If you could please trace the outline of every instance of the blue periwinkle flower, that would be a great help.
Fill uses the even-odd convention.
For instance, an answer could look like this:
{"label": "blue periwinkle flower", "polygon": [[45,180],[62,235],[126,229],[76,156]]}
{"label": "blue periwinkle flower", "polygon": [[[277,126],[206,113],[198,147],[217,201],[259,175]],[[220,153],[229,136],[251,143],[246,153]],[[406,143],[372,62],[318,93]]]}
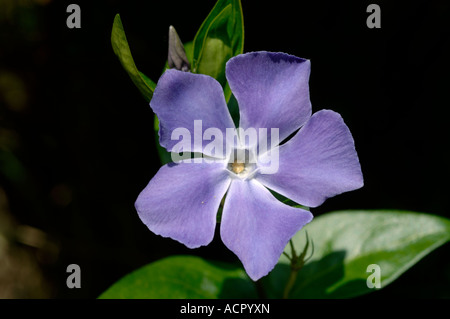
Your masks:
{"label": "blue periwinkle flower", "polygon": [[[244,128],[268,128],[268,140],[273,139],[270,128],[277,128],[280,142],[275,147],[279,155],[277,171],[272,174],[264,174],[265,165],[242,162],[238,163],[214,162],[172,163],[162,166],[138,197],[135,205],[140,218],[152,232],[178,241],[191,248],[207,245],[213,240],[219,206],[225,195],[220,228],[222,242],[238,256],[249,276],[255,281],[268,274],[275,266],[286,245],[295,233],[312,220],[313,216],[309,211],[289,206],[276,199],[269,189],[307,207],[318,207],[328,198],[363,186],[363,178],[352,135],[339,114],[330,110],[322,110],[312,115],[308,84],[310,71],[310,61],[290,55],[263,51],[242,54],[232,58],[226,63],[226,75],[230,88],[238,102],[240,114],[239,127]],[[194,137],[194,121],[201,120],[203,129],[217,128],[226,136],[226,128],[235,128],[226,103],[221,85],[210,76],[168,69],[159,79],[150,105],[160,120],[160,144],[170,152],[178,141],[172,139],[172,132],[177,128],[186,128]],[[208,140],[199,145],[192,145],[192,151],[202,153]]]}

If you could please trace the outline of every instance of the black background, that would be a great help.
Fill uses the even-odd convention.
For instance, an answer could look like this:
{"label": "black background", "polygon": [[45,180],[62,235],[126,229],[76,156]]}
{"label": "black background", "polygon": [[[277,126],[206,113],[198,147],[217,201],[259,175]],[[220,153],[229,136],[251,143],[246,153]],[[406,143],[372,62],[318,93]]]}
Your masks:
{"label": "black background", "polygon": [[[213,6],[215,1],[73,1],[81,6],[81,29],[68,29],[66,23],[68,1],[41,0],[20,2],[0,0],[0,79],[10,79],[0,82],[0,184],[9,220],[14,226],[26,225],[44,232],[48,246],[34,247],[13,239],[14,256],[25,254],[27,260],[43,278],[34,284],[24,271],[13,274],[16,287],[9,296],[16,298],[95,298],[121,276],[149,262],[174,254],[191,254],[218,260],[237,262],[237,258],[223,246],[218,235],[209,247],[191,250],[174,241],[154,235],[140,221],[134,209],[135,198],[160,167],[155,149],[152,111],[121,66],[110,45],[111,26],[116,13],[120,13],[134,59],[138,68],[156,82],[167,58],[168,25],[174,25],[183,41],[190,41]],[[310,85],[313,113],[326,107],[342,114],[354,137],[365,180],[364,188],[332,198],[312,212],[316,215],[339,209],[387,209],[410,210],[450,217],[447,198],[449,188],[448,119],[450,76],[449,24],[450,6],[449,1],[259,1],[243,0],[245,35],[244,51],[279,51],[310,59],[312,66]],[[431,254],[391,285],[363,298],[450,297],[450,275],[449,244]],[[66,288],[66,266],[72,263],[80,264],[82,271],[82,289]],[[373,2],[381,6],[381,29],[368,29],[366,7]],[[17,269],[26,267],[16,257]]]}

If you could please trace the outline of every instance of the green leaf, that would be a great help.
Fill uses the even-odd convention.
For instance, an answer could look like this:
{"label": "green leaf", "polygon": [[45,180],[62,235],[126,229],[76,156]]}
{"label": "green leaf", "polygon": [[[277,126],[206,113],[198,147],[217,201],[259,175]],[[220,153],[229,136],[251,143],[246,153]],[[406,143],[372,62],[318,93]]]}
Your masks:
{"label": "green leaf", "polygon": [[[239,127],[240,117],[239,108],[237,100],[230,90],[230,97],[228,103],[227,102],[228,109],[233,120],[234,124],[236,128]],[[227,87],[229,87],[228,84]]]}
{"label": "green leaf", "polygon": [[149,264],[129,274],[122,278],[105,291],[99,298],[104,299],[148,299],[152,298],[163,299],[168,299],[239,298],[257,298],[256,291],[253,282],[249,279],[244,270],[231,264],[208,261],[192,256],[173,256]]}
{"label": "green leaf", "polygon": [[114,21],[111,36],[111,41],[114,52],[119,59],[123,67],[126,71],[130,77],[133,82],[139,90],[148,103],[151,100],[156,84],[150,79],[137,69],[132,56],[119,14],[117,14],[114,19]]}
{"label": "green leaf", "polygon": [[[300,271],[289,298],[346,298],[353,297],[371,292],[377,288],[368,288],[367,279],[373,273],[367,271],[367,267],[372,264],[377,264],[380,268],[381,289],[389,284],[410,268],[429,253],[450,240],[450,220],[429,214],[403,211],[381,210],[372,211],[340,211],[325,214],[316,218],[305,227],[314,245],[314,255]],[[278,264],[271,274],[265,278],[265,284],[269,297],[280,297],[282,293],[290,272],[288,259],[283,255]],[[304,246],[305,236],[304,232],[300,231],[293,238],[295,245],[300,248]],[[290,249],[285,249],[288,254]]]}
{"label": "green leaf", "polygon": [[189,41],[189,42],[184,43],[184,47],[185,51],[187,57],[191,64],[193,60],[193,41]]}
{"label": "green leaf", "polygon": [[199,29],[193,41],[193,72],[210,75],[220,82],[224,89],[227,102],[231,95],[231,90],[227,86],[227,82],[225,76],[225,64],[233,56],[243,53],[244,35],[243,16],[241,4],[240,0],[219,0],[214,7]]}
{"label": "green leaf", "polygon": [[157,149],[161,164],[164,165],[170,162],[172,162],[171,153],[166,150],[165,148],[160,145],[159,140],[159,120],[156,114],[154,116],[154,125],[155,137],[155,141]]}

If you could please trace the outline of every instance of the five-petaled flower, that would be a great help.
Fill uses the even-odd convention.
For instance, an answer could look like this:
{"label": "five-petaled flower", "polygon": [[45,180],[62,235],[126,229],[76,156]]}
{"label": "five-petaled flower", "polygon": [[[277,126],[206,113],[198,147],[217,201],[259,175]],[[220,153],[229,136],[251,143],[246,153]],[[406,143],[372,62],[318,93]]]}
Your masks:
{"label": "five-petaled flower", "polygon": [[[278,128],[280,144],[276,146],[279,156],[278,171],[272,174],[264,174],[264,165],[234,162],[231,166],[228,162],[172,163],[162,166],[138,197],[135,205],[140,218],[152,232],[179,241],[191,249],[209,244],[214,236],[217,214],[221,201],[225,197],[219,232],[223,243],[238,256],[249,276],[255,281],[266,275],[272,270],[292,236],[314,218],[309,211],[289,206],[276,199],[269,189],[307,207],[318,207],[328,198],[363,186],[363,178],[352,135],[339,114],[330,110],[321,110],[311,116],[311,104],[309,96],[310,61],[290,55],[263,51],[247,53],[231,58],[226,65],[226,78],[239,106],[240,128]],[[235,127],[227,106],[221,86],[213,77],[168,69],[159,80],[150,104],[160,121],[160,144],[170,151],[176,143],[170,136],[174,129],[182,127],[193,133],[194,120],[202,120],[203,128],[217,128],[225,134],[226,129]],[[193,146],[193,152],[202,152],[204,144]]]}

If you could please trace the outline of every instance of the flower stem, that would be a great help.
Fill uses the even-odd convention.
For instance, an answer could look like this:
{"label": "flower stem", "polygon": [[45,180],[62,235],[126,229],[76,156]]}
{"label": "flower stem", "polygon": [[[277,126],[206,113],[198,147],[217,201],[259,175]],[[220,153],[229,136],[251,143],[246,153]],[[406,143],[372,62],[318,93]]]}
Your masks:
{"label": "flower stem", "polygon": [[314,246],[311,240],[312,248],[311,256],[305,259],[309,245],[310,240],[306,231],[306,243],[304,248],[301,254],[297,255],[294,245],[293,241],[291,239],[289,242],[291,250],[291,256],[285,254],[290,261],[290,267],[291,271],[283,293],[283,299],[287,299],[296,281],[299,272],[307,261],[311,258],[314,251]]}
{"label": "flower stem", "polygon": [[290,293],[292,289],[297,278],[298,273],[300,269],[296,269],[292,267],[291,266],[291,271],[289,277],[289,278],[285,287],[283,295],[283,299],[288,299]]}
{"label": "flower stem", "polygon": [[259,280],[255,282],[255,286],[257,291],[258,298],[261,299],[267,299],[267,296],[261,280]]}

